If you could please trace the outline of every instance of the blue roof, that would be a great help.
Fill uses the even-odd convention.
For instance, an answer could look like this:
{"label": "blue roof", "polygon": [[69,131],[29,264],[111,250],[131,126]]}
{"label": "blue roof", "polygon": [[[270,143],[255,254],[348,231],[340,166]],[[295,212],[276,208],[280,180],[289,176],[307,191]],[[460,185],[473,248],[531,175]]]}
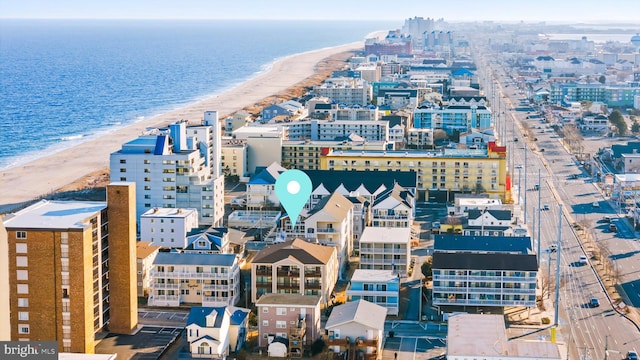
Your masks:
{"label": "blue roof", "polygon": [[494,236],[465,236],[446,234],[434,235],[434,252],[473,252],[496,253],[517,253],[526,254],[530,251],[532,246],[530,237]]}
{"label": "blue roof", "polygon": [[215,318],[214,328],[218,328],[221,326],[224,315],[225,307],[192,307],[189,313],[187,320],[187,326],[193,324],[202,327],[206,327],[206,316],[213,312],[217,312],[216,319]]}
{"label": "blue roof", "polygon": [[233,325],[238,325],[242,324],[247,317],[248,317],[249,311],[245,311],[238,309],[231,314],[230,320],[230,324]]}

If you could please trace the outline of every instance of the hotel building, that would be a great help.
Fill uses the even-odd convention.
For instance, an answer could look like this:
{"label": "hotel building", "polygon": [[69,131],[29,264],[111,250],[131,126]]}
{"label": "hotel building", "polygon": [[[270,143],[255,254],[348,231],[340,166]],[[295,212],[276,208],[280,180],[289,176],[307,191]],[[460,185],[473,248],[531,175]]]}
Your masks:
{"label": "hotel building", "polygon": [[221,167],[221,130],[216,111],[206,111],[202,125],[189,126],[185,120],[170,124],[168,130],[155,129],[146,134],[124,144],[121,149],[110,155],[110,173],[111,181],[133,181],[136,185],[137,218],[147,211],[153,208],[194,208],[198,210],[200,224],[219,226],[222,222],[224,213],[224,180]]}
{"label": "hotel building", "polygon": [[417,185],[417,191],[422,192],[428,191],[430,197],[432,192],[459,193],[482,192],[487,193],[491,197],[499,198],[504,201],[510,199],[510,183],[507,177],[506,148],[490,143],[487,149],[446,149],[442,152],[436,151],[330,151],[320,159],[321,170],[353,170],[376,171],[414,171],[418,172]]}
{"label": "hotel building", "polygon": [[7,230],[9,247],[9,271],[11,316],[8,320],[11,324],[11,340],[38,341],[58,341],[60,352],[95,353],[95,333],[105,330],[115,333],[130,334],[137,326],[136,249],[135,226],[135,187],[133,183],[111,183],[107,189],[107,202],[51,201],[43,200],[3,219]]}

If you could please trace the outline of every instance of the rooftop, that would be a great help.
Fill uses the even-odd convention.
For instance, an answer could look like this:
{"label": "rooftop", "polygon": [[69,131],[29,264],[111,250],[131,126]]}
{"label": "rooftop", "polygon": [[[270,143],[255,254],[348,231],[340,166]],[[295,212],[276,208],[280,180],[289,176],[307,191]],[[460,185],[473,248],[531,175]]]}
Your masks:
{"label": "rooftop", "polygon": [[223,266],[230,267],[236,262],[236,254],[210,254],[188,253],[166,252],[159,252],[154,261],[154,265],[184,265]]}
{"label": "rooftop", "polygon": [[269,293],[261,296],[256,303],[257,306],[285,305],[310,306],[318,306],[320,302],[321,297],[316,295],[287,294],[279,294]]}
{"label": "rooftop", "polygon": [[7,229],[79,229],[83,229],[88,226],[87,222],[89,218],[97,215],[98,213],[107,208],[107,202],[73,201],[56,201],[42,200],[24,209],[12,214],[7,215],[4,220],[4,224]]}
{"label": "rooftop", "polygon": [[367,243],[392,243],[405,244],[409,242],[411,237],[411,230],[407,227],[403,228],[379,227],[366,227],[363,232],[360,239],[360,244]]}
{"label": "rooftop", "polygon": [[351,278],[352,282],[362,282],[366,281],[371,282],[381,282],[385,283],[392,282],[399,282],[398,274],[391,270],[384,270],[362,269],[356,269],[353,274]]}

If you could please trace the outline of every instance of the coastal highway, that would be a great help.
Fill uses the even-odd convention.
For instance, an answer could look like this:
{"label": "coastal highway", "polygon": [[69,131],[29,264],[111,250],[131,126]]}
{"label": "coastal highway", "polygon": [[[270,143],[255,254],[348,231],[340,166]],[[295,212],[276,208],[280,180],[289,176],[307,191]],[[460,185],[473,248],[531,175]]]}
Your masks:
{"label": "coastal highway", "polygon": [[[597,242],[610,249],[611,257],[619,270],[622,286],[629,294],[629,300],[638,301],[640,269],[640,243],[631,237],[634,232],[622,225],[619,233],[611,233],[601,220],[604,215],[616,217],[615,213],[600,191],[589,179],[576,161],[564,148],[554,132],[539,132],[547,128],[537,119],[526,119],[527,113],[514,111],[520,102],[520,91],[504,87],[506,81],[513,82],[502,68],[489,62],[500,57],[492,53],[479,62],[487,75],[484,88],[494,92],[486,94],[489,99],[496,98],[505,108],[502,124],[498,124],[498,133],[503,135],[503,143],[510,147],[509,161],[514,185],[518,184],[516,165],[522,165],[520,182],[522,189],[519,198],[523,203],[525,192],[527,196],[527,223],[537,239],[534,217],[538,218],[538,208],[548,205],[550,210],[540,211],[541,273],[546,274],[549,268],[554,275],[558,253],[549,253],[545,250],[558,239],[559,204],[563,204],[562,228],[562,245],[560,251],[560,304],[559,321],[562,340],[570,345],[572,357],[605,358],[605,347],[608,351],[610,359],[621,359],[628,350],[640,349],[640,332],[634,324],[615,311],[599,281],[591,260],[581,265],[580,256],[588,256],[578,239],[578,234],[571,224],[578,222],[589,225]],[[538,140],[524,137],[518,122],[528,122]],[[538,203],[538,191],[531,190],[537,181],[540,169],[540,203]],[[593,296],[599,300],[600,307],[589,307],[589,301]],[[525,190],[524,179],[527,179],[527,185]]]}

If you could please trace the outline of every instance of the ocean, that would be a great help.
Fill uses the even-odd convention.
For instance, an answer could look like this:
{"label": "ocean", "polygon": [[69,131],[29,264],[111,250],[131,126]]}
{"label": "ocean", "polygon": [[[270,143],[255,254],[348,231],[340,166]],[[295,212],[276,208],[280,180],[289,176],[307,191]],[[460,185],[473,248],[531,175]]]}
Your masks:
{"label": "ocean", "polygon": [[201,99],[218,94],[266,71],[277,59],[294,54],[363,40],[371,32],[401,27],[400,23],[376,21],[282,21],[221,20],[4,20],[0,21],[0,172],[29,161],[76,145],[140,120],[188,105]]}

